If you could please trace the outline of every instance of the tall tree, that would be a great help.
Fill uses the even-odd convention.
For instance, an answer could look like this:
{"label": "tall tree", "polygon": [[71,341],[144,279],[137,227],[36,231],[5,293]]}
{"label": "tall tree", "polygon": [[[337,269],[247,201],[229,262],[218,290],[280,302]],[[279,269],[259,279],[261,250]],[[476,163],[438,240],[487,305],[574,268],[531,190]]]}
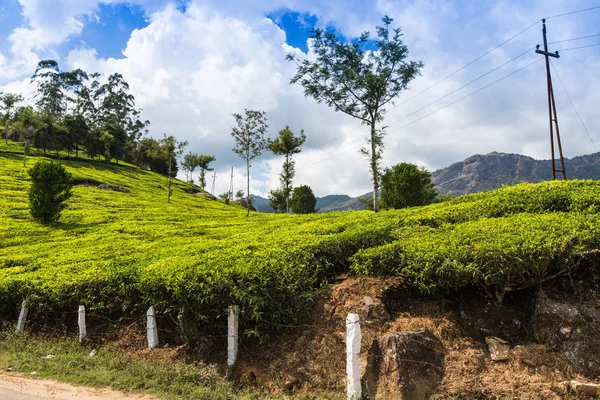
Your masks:
{"label": "tall tree", "polygon": [[197,165],[200,169],[199,178],[199,186],[204,190],[206,186],[206,172],[215,170],[209,167],[210,163],[216,160],[215,156],[209,155],[200,154],[197,158]]}
{"label": "tall tree", "polygon": [[86,114],[90,114],[93,103],[91,97],[91,90],[85,85],[89,78],[88,74],[80,69],[61,73],[61,78],[66,91],[67,103],[72,105],[70,113],[67,106],[68,114],[63,122],[67,131],[67,151],[75,149],[76,160],[78,157],[79,145],[84,141],[89,132],[89,125],[85,118]]}
{"label": "tall tree", "polygon": [[5,125],[4,131],[5,135],[6,144],[8,145],[8,135],[10,131],[11,123],[14,116],[13,111],[14,106],[19,102],[23,101],[23,96],[19,94],[7,93],[0,93],[0,106],[4,112],[2,116],[3,121]]}
{"label": "tall tree", "polygon": [[313,28],[311,46],[315,56],[315,61],[307,60],[298,61],[295,55],[289,54],[286,59],[297,63],[297,73],[291,80],[291,84],[300,83],[304,88],[305,96],[314,98],[318,102],[324,102],[335,109],[360,120],[370,127],[369,147],[361,149],[361,153],[368,157],[373,185],[374,211],[378,211],[379,184],[381,171],[380,162],[382,158],[384,131],[376,128],[376,124],[382,121],[386,111],[386,106],[396,98],[418,74],[423,65],[421,62],[405,61],[408,55],[408,49],[402,42],[400,28],[391,29],[392,18],[385,16],[382,20],[384,26],[377,26],[377,40],[369,40],[369,32],[364,32],[356,42],[344,42],[333,32]]}
{"label": "tall tree", "polygon": [[294,213],[299,214],[303,214],[316,213],[316,198],[312,190],[308,185],[302,185],[293,189],[293,193],[291,199],[291,207]]}
{"label": "tall tree", "polygon": [[170,203],[171,193],[171,185],[172,179],[176,174],[176,170],[174,173],[172,166],[174,161],[183,154],[185,148],[189,143],[186,141],[180,141],[176,140],[174,136],[167,136],[165,133],[164,136],[160,141],[168,160],[169,171],[168,172],[168,198],[167,196],[168,203]]}
{"label": "tall tree", "polygon": [[275,155],[284,155],[285,159],[280,177],[280,181],[282,186],[282,191],[285,201],[285,209],[286,213],[290,212],[289,200],[292,192],[292,181],[295,175],[295,162],[291,159],[292,155],[297,154],[301,152],[301,147],[307,139],[302,129],[299,136],[295,136],[288,125],[283,130],[279,131],[278,137],[274,140],[268,140],[268,147]]}
{"label": "tall tree", "polygon": [[52,60],[42,60],[38,64],[31,81],[37,85],[36,96],[36,104],[39,110],[42,115],[45,126],[41,132],[44,134],[43,147],[45,153],[49,143],[51,142],[56,152],[58,152],[60,138],[58,136],[59,130],[56,129],[56,125],[64,113],[66,108],[66,104],[62,74],[56,61]]}
{"label": "tall tree", "polygon": [[251,160],[261,155],[263,150],[267,148],[268,142],[265,136],[268,127],[266,120],[265,112],[245,109],[244,115],[238,114],[233,114],[236,121],[236,126],[232,128],[232,135],[235,141],[236,146],[232,150],[245,160],[247,176],[247,216],[249,216],[251,201],[249,197],[250,189],[250,174]]}
{"label": "tall tree", "polygon": [[411,163],[401,163],[386,169],[382,177],[382,186],[381,201],[383,206],[396,209],[408,207],[425,205],[431,203],[437,195],[434,189],[434,185],[431,179],[431,173],[424,168]]}
{"label": "tall tree", "polygon": [[269,197],[268,195],[269,202],[269,206],[273,209],[275,213],[279,213],[288,212],[286,200],[282,189],[274,189],[269,191]]}

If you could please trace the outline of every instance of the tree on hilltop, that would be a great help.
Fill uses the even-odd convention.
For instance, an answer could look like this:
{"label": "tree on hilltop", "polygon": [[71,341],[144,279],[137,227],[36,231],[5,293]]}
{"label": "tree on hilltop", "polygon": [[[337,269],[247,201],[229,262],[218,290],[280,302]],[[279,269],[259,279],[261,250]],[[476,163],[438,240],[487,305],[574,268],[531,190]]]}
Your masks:
{"label": "tree on hilltop", "polygon": [[431,173],[424,168],[410,163],[401,163],[386,169],[382,177],[382,187],[381,198],[382,206],[397,209],[408,207],[425,205],[433,202],[437,195],[434,189],[434,185],[431,179]]}
{"label": "tree on hilltop", "polygon": [[294,213],[299,214],[317,213],[316,204],[316,198],[312,190],[309,186],[305,185],[301,185],[301,186],[294,188],[290,201],[291,208]]}
{"label": "tree on hilltop", "polygon": [[[384,26],[377,27],[377,40],[369,40],[369,32],[364,32],[356,42],[343,42],[334,32],[313,29],[311,37],[311,48],[317,58],[313,61],[306,59],[298,61],[295,55],[289,54],[286,59],[296,62],[297,68],[296,74],[291,80],[291,84],[298,83],[304,87],[304,94],[335,109],[358,119],[370,127],[370,135],[367,141],[369,146],[360,150],[369,160],[373,188],[374,210],[379,211],[380,163],[382,157],[384,133],[383,129],[377,129],[376,124],[382,121],[386,111],[386,106],[398,96],[418,74],[423,65],[421,62],[405,61],[408,55],[408,47],[402,43],[400,28],[391,29],[392,18],[385,16],[382,20]],[[369,49],[374,44],[375,50]]]}
{"label": "tree on hilltop", "polygon": [[266,121],[265,111],[258,111],[245,109],[244,115],[240,114],[233,114],[236,121],[236,126],[232,128],[231,134],[235,141],[236,146],[232,150],[242,158],[243,158],[246,164],[247,182],[247,199],[246,203],[247,207],[247,216],[249,216],[250,210],[251,200],[249,196],[250,190],[250,174],[251,160],[261,155],[262,151],[266,149],[268,143],[265,135],[268,128]]}
{"label": "tree on hilltop", "polygon": [[281,191],[285,201],[285,212],[290,213],[290,207],[289,202],[292,191],[292,181],[295,175],[295,162],[291,159],[292,155],[297,154],[301,152],[301,147],[307,139],[302,129],[299,136],[295,136],[288,125],[283,130],[279,131],[278,137],[273,140],[268,140],[268,147],[275,155],[284,155],[285,159],[280,177],[280,181],[282,186]]}

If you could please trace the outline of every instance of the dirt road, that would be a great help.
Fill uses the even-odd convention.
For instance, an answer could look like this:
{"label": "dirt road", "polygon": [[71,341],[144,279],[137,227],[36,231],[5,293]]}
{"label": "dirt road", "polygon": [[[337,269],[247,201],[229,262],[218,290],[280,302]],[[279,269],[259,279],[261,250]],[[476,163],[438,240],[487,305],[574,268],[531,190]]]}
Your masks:
{"label": "dirt road", "polygon": [[69,400],[73,399],[80,400],[159,400],[155,397],[131,394],[127,394],[109,389],[100,389],[81,387],[46,379],[33,379],[7,373],[0,373],[0,399],[5,400]]}

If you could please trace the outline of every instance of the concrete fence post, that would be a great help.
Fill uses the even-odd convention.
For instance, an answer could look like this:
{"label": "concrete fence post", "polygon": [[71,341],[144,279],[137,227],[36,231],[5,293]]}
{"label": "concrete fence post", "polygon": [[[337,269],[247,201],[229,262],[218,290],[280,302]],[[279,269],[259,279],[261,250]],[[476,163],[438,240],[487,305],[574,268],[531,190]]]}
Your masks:
{"label": "concrete fence post", "polygon": [[26,300],[23,300],[19,316],[17,325],[16,330],[17,333],[23,333],[24,331],[26,320],[28,314],[29,308],[28,310]]}
{"label": "concrete fence post", "polygon": [[236,364],[238,349],[238,339],[239,317],[239,306],[232,306],[229,311],[228,320],[228,352],[227,363],[228,367],[232,367]]}
{"label": "concrete fence post", "polygon": [[87,334],[86,327],[85,307],[81,304],[78,309],[78,317],[79,337],[79,341],[82,342],[84,338],[85,338]]}
{"label": "concrete fence post", "polygon": [[158,338],[158,333],[154,307],[150,306],[147,312],[147,333],[148,347],[153,348],[157,347],[159,343]]}
{"label": "concrete fence post", "polygon": [[361,332],[358,314],[348,314],[346,321],[346,353],[347,363],[346,367],[347,379],[347,400],[359,400],[362,396],[362,392],[360,376],[360,363],[361,341]]}

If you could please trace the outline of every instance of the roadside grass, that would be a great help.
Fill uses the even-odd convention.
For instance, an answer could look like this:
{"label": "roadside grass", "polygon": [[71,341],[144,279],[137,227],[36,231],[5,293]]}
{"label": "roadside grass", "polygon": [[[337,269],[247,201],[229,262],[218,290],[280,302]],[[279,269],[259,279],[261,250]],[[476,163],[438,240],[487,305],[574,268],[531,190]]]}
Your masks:
{"label": "roadside grass", "polygon": [[[198,362],[189,363],[182,359],[161,356],[162,349],[154,349],[142,354],[128,354],[116,348],[114,344],[108,343],[98,347],[80,343],[74,338],[60,338],[28,334],[13,334],[13,327],[6,324],[0,332],[0,369],[9,373],[19,374],[29,378],[47,378],[78,385],[93,387],[109,387],[115,390],[131,393],[150,394],[166,400],[192,399],[221,400],[255,400],[262,399],[285,400],[320,399],[329,400],[338,400],[343,398],[342,394],[320,393],[302,393],[291,396],[280,394],[266,394],[258,387],[241,386],[226,379],[214,365],[208,365]],[[94,349],[98,350],[94,356],[90,358],[90,352]]]}

